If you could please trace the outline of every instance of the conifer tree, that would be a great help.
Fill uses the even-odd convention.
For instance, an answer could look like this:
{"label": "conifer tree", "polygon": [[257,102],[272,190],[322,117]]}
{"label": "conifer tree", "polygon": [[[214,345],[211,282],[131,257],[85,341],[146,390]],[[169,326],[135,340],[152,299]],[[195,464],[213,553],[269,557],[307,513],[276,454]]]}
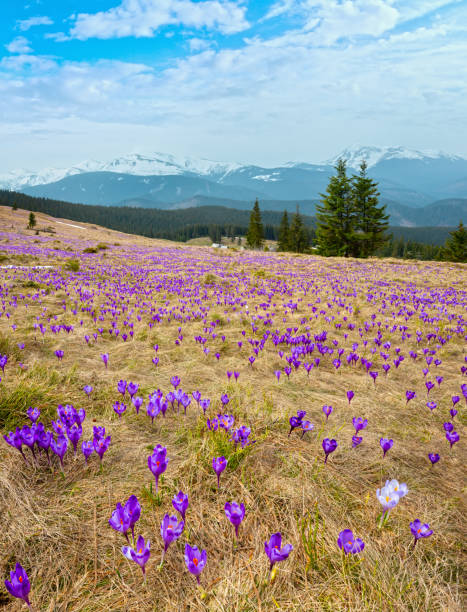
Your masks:
{"label": "conifer tree", "polygon": [[317,218],[318,224],[317,229],[318,251],[321,255],[332,256],[350,256],[355,250],[355,220],[356,214],[352,189],[351,180],[347,175],[345,160],[339,159],[335,167],[336,175],[331,177],[325,194],[321,194],[322,204],[317,206]]}
{"label": "conifer tree", "polygon": [[32,212],[30,212],[29,217],[27,229],[33,229],[36,225],[36,218],[34,213]]}
{"label": "conifer tree", "polygon": [[378,206],[378,198],[380,194],[377,187],[377,183],[367,176],[367,164],[365,160],[361,161],[359,174],[352,177],[352,188],[356,215],[355,236],[356,239],[353,243],[353,251],[352,255],[356,257],[367,257],[371,255],[387,241],[385,233],[388,227],[388,215],[385,214],[385,205]]}
{"label": "conifer tree", "polygon": [[301,216],[299,212],[298,205],[296,211],[293,217],[292,222],[290,226],[289,233],[289,248],[293,251],[299,253],[304,253],[308,246],[308,235]]}
{"label": "conifer tree", "polygon": [[285,209],[283,215],[279,228],[278,235],[278,251],[289,251],[289,226],[288,215]]}
{"label": "conifer tree", "polygon": [[450,233],[450,238],[447,239],[443,251],[443,259],[448,261],[466,263],[467,261],[467,231],[461,220],[456,230]]}
{"label": "conifer tree", "polygon": [[246,238],[247,239],[247,243],[250,248],[261,248],[263,244],[264,240],[264,230],[261,218],[258,199],[256,199],[253,209],[251,212],[249,225]]}

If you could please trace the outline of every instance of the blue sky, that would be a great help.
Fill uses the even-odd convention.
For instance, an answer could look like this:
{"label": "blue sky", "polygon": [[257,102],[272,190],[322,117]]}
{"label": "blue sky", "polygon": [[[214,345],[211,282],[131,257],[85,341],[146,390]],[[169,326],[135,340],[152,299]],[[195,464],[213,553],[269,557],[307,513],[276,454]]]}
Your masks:
{"label": "blue sky", "polygon": [[85,159],[109,159],[126,153],[159,151],[190,156],[270,165],[290,160],[320,161],[353,144],[401,145],[421,149],[440,149],[467,157],[467,0],[9,0],[1,5],[0,35],[0,173],[17,168],[39,169],[48,166],[67,166]]}

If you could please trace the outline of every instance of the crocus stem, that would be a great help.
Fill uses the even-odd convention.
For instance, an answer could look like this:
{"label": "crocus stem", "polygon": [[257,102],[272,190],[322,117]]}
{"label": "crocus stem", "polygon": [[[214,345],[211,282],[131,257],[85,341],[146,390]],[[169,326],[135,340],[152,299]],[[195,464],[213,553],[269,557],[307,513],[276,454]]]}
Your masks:
{"label": "crocus stem", "polygon": [[389,511],[390,510],[387,510],[382,513],[379,525],[380,530],[381,529],[386,521]]}

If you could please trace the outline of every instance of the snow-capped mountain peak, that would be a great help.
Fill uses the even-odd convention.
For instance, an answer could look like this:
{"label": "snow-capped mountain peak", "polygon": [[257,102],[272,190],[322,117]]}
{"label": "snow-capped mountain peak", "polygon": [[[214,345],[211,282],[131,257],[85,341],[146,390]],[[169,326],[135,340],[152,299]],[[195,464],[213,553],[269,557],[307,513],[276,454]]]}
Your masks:
{"label": "snow-capped mountain peak", "polygon": [[230,172],[243,166],[237,163],[220,162],[155,152],[156,153],[146,155],[134,153],[105,162],[101,162],[93,160],[85,161],[68,168],[49,168],[37,172],[21,169],[4,174],[0,174],[0,188],[6,189],[19,190],[23,188],[55,182],[72,175],[91,172],[108,172],[144,176],[194,174],[213,178],[218,180]]}
{"label": "snow-capped mountain peak", "polygon": [[422,151],[408,148],[402,146],[392,147],[354,145],[345,149],[338,155],[324,162],[329,165],[335,165],[338,159],[345,159],[349,167],[357,169],[363,159],[367,162],[368,167],[372,167],[381,162],[392,159],[422,160],[427,159],[438,159],[443,158],[451,160],[459,160],[464,159],[458,156],[447,154],[441,151],[433,150],[426,150]]}

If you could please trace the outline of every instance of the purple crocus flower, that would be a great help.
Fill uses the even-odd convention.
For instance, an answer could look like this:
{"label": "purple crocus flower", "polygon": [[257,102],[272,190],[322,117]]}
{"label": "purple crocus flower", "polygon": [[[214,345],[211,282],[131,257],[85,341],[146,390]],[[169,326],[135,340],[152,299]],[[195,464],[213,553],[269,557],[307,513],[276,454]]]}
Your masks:
{"label": "purple crocus flower", "polygon": [[140,566],[144,576],[145,574],[145,567],[150,557],[150,541],[148,540],[145,542],[144,538],[140,535],[137,540],[136,545],[134,549],[128,546],[122,547],[122,553],[127,559],[132,560]]}
{"label": "purple crocus flower", "polygon": [[66,426],[64,422],[60,419],[55,420],[57,421],[52,421],[51,424],[54,431],[57,435],[64,435],[66,431]]}
{"label": "purple crocus flower", "polygon": [[16,563],[15,571],[10,571],[10,580],[6,579],[4,582],[6,588],[11,595],[16,598],[21,599],[26,603],[28,607],[32,610],[29,598],[30,586],[30,582],[26,572],[20,564]]}
{"label": "purple crocus flower", "polygon": [[110,435],[105,438],[94,438],[93,442],[94,446],[94,449],[99,456],[101,463],[105,452],[107,451],[111,441],[111,437]]}
{"label": "purple crocus flower", "polygon": [[64,356],[64,351],[62,350],[56,350],[55,353],[56,357],[60,360],[62,360]]}
{"label": "purple crocus flower", "polygon": [[329,454],[330,454],[335,451],[338,445],[337,441],[334,439],[325,438],[322,442],[322,447],[325,453],[325,459],[324,463],[327,463],[328,458]]}
{"label": "purple crocus flower", "polygon": [[198,406],[199,406],[201,398],[201,395],[200,391],[197,390],[192,393],[192,395],[193,399],[197,402]]}
{"label": "purple crocus flower", "polygon": [[87,461],[94,451],[94,445],[93,441],[83,441],[81,446],[82,452],[85,458],[85,462],[87,465]]}
{"label": "purple crocus flower", "polygon": [[158,483],[160,475],[165,472],[169,460],[166,455],[167,455],[167,449],[159,444],[155,447],[154,446],[153,454],[148,457],[148,467],[155,477],[156,485],[156,493],[158,490]]}
{"label": "purple crocus flower", "polygon": [[306,432],[311,431],[314,429],[314,425],[309,421],[302,421],[301,426],[302,430],[302,434],[301,437],[303,438]]}
{"label": "purple crocus flower", "polygon": [[136,394],[139,388],[139,384],[133,383],[134,382],[129,382],[127,385],[127,390],[131,398]]}
{"label": "purple crocus flower", "polygon": [[359,431],[364,429],[366,428],[368,424],[368,420],[361,417],[354,417],[352,422],[355,429],[355,433],[358,434]]}
{"label": "purple crocus flower", "polygon": [[11,446],[19,451],[23,457],[26,462],[27,460],[23,452],[22,447],[23,441],[22,443],[21,433],[18,427],[15,432],[9,432],[8,434],[4,434],[3,436],[6,442]]}
{"label": "purple crocus flower", "polygon": [[111,517],[108,522],[111,527],[115,530],[123,534],[128,541],[128,532],[130,528],[130,518],[124,507],[119,503],[117,503],[116,508],[112,513]]}
{"label": "purple crocus flower", "polygon": [[205,399],[200,400],[200,406],[202,409],[204,414],[205,414],[210,405],[210,399],[207,398]]}
{"label": "purple crocus flower", "polygon": [[191,574],[192,573],[196,578],[199,585],[200,582],[200,575],[204,568],[206,564],[207,559],[207,555],[206,550],[201,551],[196,547],[192,547],[187,543],[185,546],[185,552],[184,557],[187,568]]}
{"label": "purple crocus flower", "polygon": [[8,360],[8,356],[5,354],[6,355],[1,355],[0,353],[0,369],[1,367],[3,374],[5,369]]}
{"label": "purple crocus flower", "polygon": [[154,418],[157,417],[161,410],[161,405],[160,400],[152,400],[148,403],[147,408],[147,414],[151,419],[152,423],[154,422]]}
{"label": "purple crocus flower", "polygon": [[143,403],[143,398],[142,398],[138,396],[134,396],[133,398],[132,396],[132,402],[135,408],[137,414],[139,414],[139,411]]}
{"label": "purple crocus flower", "polygon": [[428,401],[426,405],[430,410],[431,411],[432,411],[437,408],[437,403],[433,401]]}
{"label": "purple crocus flower", "polygon": [[122,394],[123,398],[124,397],[126,392],[127,386],[127,381],[123,380],[120,380],[117,385],[118,392]]}
{"label": "purple crocus flower", "polygon": [[332,412],[333,411],[333,407],[329,405],[324,405],[322,409],[323,412],[326,416],[326,420],[328,420],[328,418]]}
{"label": "purple crocus flower", "polygon": [[459,441],[459,434],[455,431],[446,432],[446,439],[449,441],[451,449],[455,443]]}
{"label": "purple crocus flower", "polygon": [[446,432],[452,432],[454,429],[454,425],[450,422],[445,422],[444,424],[443,422],[443,427]]}
{"label": "purple crocus flower", "polygon": [[454,418],[458,413],[458,411],[456,409],[452,408],[451,407],[450,412],[451,418],[454,419]]}
{"label": "purple crocus flower", "polygon": [[40,411],[36,406],[35,408],[29,407],[27,411],[27,414],[32,423],[36,423],[40,416]]}
{"label": "purple crocus flower", "polygon": [[164,543],[164,549],[162,554],[161,565],[162,565],[166,553],[171,543],[179,538],[182,533],[184,529],[184,522],[182,519],[179,523],[176,516],[170,516],[166,513],[161,523],[161,535],[163,539]]}
{"label": "purple crocus flower", "polygon": [[83,389],[87,396],[89,397],[89,396],[93,390],[93,387],[89,385],[85,385]]}
{"label": "purple crocus flower", "polygon": [[212,465],[213,469],[217,476],[218,487],[219,489],[220,483],[220,475],[225,469],[227,465],[227,461],[224,456],[219,456],[221,457],[213,458],[212,463]]}
{"label": "purple crocus flower", "polygon": [[387,452],[392,448],[393,444],[393,440],[389,439],[381,438],[380,441],[380,445],[383,451],[383,458],[384,458]]}
{"label": "purple crocus flower", "polygon": [[189,505],[188,495],[185,494],[180,490],[177,495],[176,494],[172,500],[172,504],[175,510],[179,512],[183,520],[185,520],[186,511]]}
{"label": "purple crocus flower", "polygon": [[128,517],[129,521],[129,525],[132,531],[133,541],[134,539],[134,526],[139,519],[141,514],[141,506],[138,499],[135,495],[131,495],[125,504],[124,509],[125,512]]}
{"label": "purple crocus flower", "polygon": [[407,390],[406,393],[406,404],[411,400],[415,398],[416,398],[416,393],[415,391]]}
{"label": "purple crocus flower", "polygon": [[346,393],[349,405],[350,405],[351,401],[353,398],[355,394],[354,395],[354,391],[350,390],[348,390],[347,393]]}
{"label": "purple crocus flower", "polygon": [[290,435],[295,428],[301,428],[302,426],[303,419],[306,414],[306,411],[298,411],[296,416],[293,416],[289,418],[290,429],[288,434],[290,437]]}
{"label": "purple crocus flower", "polygon": [[419,519],[415,519],[414,521],[410,523],[410,529],[414,538],[414,547],[419,539],[429,537],[434,533],[430,528],[428,523],[422,524]]}
{"label": "purple crocus flower", "polygon": [[82,429],[81,425],[77,425],[75,422],[72,427],[68,428],[67,429],[67,434],[68,438],[72,444],[73,445],[75,456],[77,449],[77,445],[82,435]]}
{"label": "purple crocus flower", "polygon": [[57,455],[60,461],[61,467],[63,472],[63,459],[68,447],[68,443],[67,438],[63,435],[59,435],[56,441],[53,439],[51,440],[50,445],[51,450]]}
{"label": "purple crocus flower", "polygon": [[105,353],[103,354],[101,354],[101,358],[106,368],[107,368],[108,365],[109,355]]}
{"label": "purple crocus flower", "polygon": [[281,547],[282,541],[282,537],[280,532],[271,535],[269,542],[264,543],[265,552],[269,558],[270,564],[270,572],[272,572],[273,567],[275,563],[280,562],[287,559],[290,553],[293,549],[292,544],[287,544]]}
{"label": "purple crocus flower", "polygon": [[226,516],[235,528],[235,533],[238,540],[238,528],[244,518],[245,514],[245,507],[242,502],[240,505],[233,501],[226,503],[224,508]]}
{"label": "purple crocus flower", "polygon": [[113,406],[113,409],[116,414],[121,418],[122,414],[126,411],[127,407],[126,405],[117,401]]}
{"label": "purple crocus flower", "polygon": [[340,532],[337,541],[338,547],[346,554],[356,554],[362,552],[365,546],[364,542],[360,539],[354,537],[353,532],[349,529],[345,529]]}
{"label": "purple crocus flower", "polygon": [[234,419],[233,415],[229,415],[225,414],[224,415],[218,414],[217,418],[219,427],[224,429],[227,432],[233,427],[234,423]]}
{"label": "purple crocus flower", "polygon": [[430,462],[431,460],[432,468],[436,462],[437,463],[440,459],[440,455],[436,453],[429,453],[428,455]]}
{"label": "purple crocus flower", "polygon": [[212,419],[207,419],[207,426],[210,431],[217,431],[219,425],[217,417]]}
{"label": "purple crocus flower", "polygon": [[171,383],[175,390],[180,384],[180,378],[177,376],[172,376],[170,380]]}
{"label": "purple crocus flower", "polygon": [[225,406],[229,403],[230,400],[227,394],[225,393],[221,395],[221,401],[224,407]]}
{"label": "purple crocus flower", "polygon": [[363,440],[363,437],[360,437],[355,435],[355,436],[352,437],[352,447],[355,448],[361,444]]}
{"label": "purple crocus flower", "polygon": [[454,407],[460,400],[460,397],[458,396],[452,396],[452,403]]}

